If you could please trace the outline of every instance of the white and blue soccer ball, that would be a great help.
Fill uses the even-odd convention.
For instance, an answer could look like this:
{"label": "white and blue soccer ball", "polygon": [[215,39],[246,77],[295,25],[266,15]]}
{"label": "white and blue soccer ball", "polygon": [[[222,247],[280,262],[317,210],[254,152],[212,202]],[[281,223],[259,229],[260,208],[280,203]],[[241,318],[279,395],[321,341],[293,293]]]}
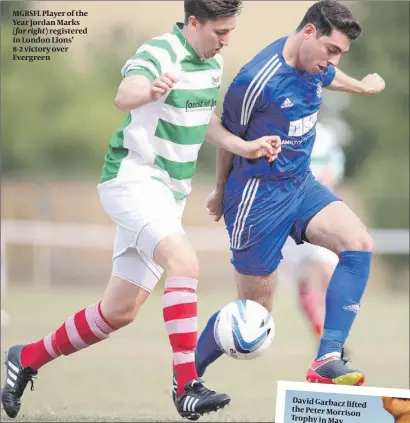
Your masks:
{"label": "white and blue soccer ball", "polygon": [[266,351],[273,341],[275,330],[274,322],[271,313],[264,307],[258,303],[250,300],[238,300],[228,304],[222,308],[217,317],[214,328],[214,333],[215,339],[218,345],[224,353],[233,358],[241,360],[250,360],[256,358]]}

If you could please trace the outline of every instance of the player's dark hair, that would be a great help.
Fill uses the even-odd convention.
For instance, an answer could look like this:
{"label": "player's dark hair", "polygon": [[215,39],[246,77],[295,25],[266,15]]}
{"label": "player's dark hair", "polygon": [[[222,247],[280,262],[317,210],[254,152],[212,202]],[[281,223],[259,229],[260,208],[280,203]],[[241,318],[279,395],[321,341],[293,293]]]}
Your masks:
{"label": "player's dark hair", "polygon": [[219,17],[229,17],[238,15],[240,13],[242,6],[242,0],[185,0],[184,3],[185,19],[185,23],[187,23],[190,16],[195,16],[202,24],[209,20],[214,20]]}
{"label": "player's dark hair", "polygon": [[348,7],[337,0],[321,0],[312,5],[307,11],[302,21],[297,28],[298,33],[308,24],[313,24],[316,28],[320,36],[329,36],[333,29],[337,29],[346,35],[350,40],[354,40],[358,38],[362,31],[360,24],[356,21]]}

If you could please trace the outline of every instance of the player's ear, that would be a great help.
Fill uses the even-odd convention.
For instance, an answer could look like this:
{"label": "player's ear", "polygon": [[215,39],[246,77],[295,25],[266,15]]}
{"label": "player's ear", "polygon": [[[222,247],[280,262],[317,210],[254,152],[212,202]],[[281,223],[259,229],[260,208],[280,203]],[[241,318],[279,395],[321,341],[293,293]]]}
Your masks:
{"label": "player's ear", "polygon": [[191,15],[188,19],[188,21],[187,25],[191,28],[195,30],[197,29],[199,22],[197,18],[195,16]]}
{"label": "player's ear", "polygon": [[317,30],[314,24],[309,23],[302,29],[305,40],[316,36],[317,32]]}

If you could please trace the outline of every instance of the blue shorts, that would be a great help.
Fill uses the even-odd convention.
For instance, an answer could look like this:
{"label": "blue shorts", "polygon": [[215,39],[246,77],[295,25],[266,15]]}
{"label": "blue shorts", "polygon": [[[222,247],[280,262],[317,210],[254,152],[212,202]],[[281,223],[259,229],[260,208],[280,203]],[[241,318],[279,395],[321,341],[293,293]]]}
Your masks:
{"label": "blue shorts", "polygon": [[282,258],[281,251],[289,235],[294,239],[297,244],[308,242],[305,235],[306,228],[311,219],[321,210],[333,201],[342,201],[333,192],[315,179],[311,172],[307,172],[295,178],[280,181],[276,180],[264,180],[254,177],[246,179],[231,176],[228,180],[225,190],[224,199],[224,217],[230,240],[231,250],[233,254],[231,262],[239,273],[249,275],[267,275],[276,270]]}

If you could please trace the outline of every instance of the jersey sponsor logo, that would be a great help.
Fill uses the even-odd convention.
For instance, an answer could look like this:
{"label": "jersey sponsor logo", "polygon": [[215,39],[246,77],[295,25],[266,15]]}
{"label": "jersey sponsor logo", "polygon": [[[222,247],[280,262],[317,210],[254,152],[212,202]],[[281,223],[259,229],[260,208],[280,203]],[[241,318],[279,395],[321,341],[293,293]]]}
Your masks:
{"label": "jersey sponsor logo", "polygon": [[193,101],[187,100],[186,103],[185,111],[187,112],[196,111],[201,111],[212,110],[216,105],[216,100],[212,99],[213,100],[209,99],[207,100],[203,100]]}
{"label": "jersey sponsor logo", "polygon": [[301,145],[302,143],[306,141],[306,139],[298,140],[291,140],[287,139],[285,140],[281,140],[281,145],[293,145],[293,146],[297,145]]}
{"label": "jersey sponsor logo", "polygon": [[302,136],[306,134],[316,125],[318,112],[316,112],[312,114],[301,119],[296,120],[289,123],[289,129],[288,136],[297,137]]}

